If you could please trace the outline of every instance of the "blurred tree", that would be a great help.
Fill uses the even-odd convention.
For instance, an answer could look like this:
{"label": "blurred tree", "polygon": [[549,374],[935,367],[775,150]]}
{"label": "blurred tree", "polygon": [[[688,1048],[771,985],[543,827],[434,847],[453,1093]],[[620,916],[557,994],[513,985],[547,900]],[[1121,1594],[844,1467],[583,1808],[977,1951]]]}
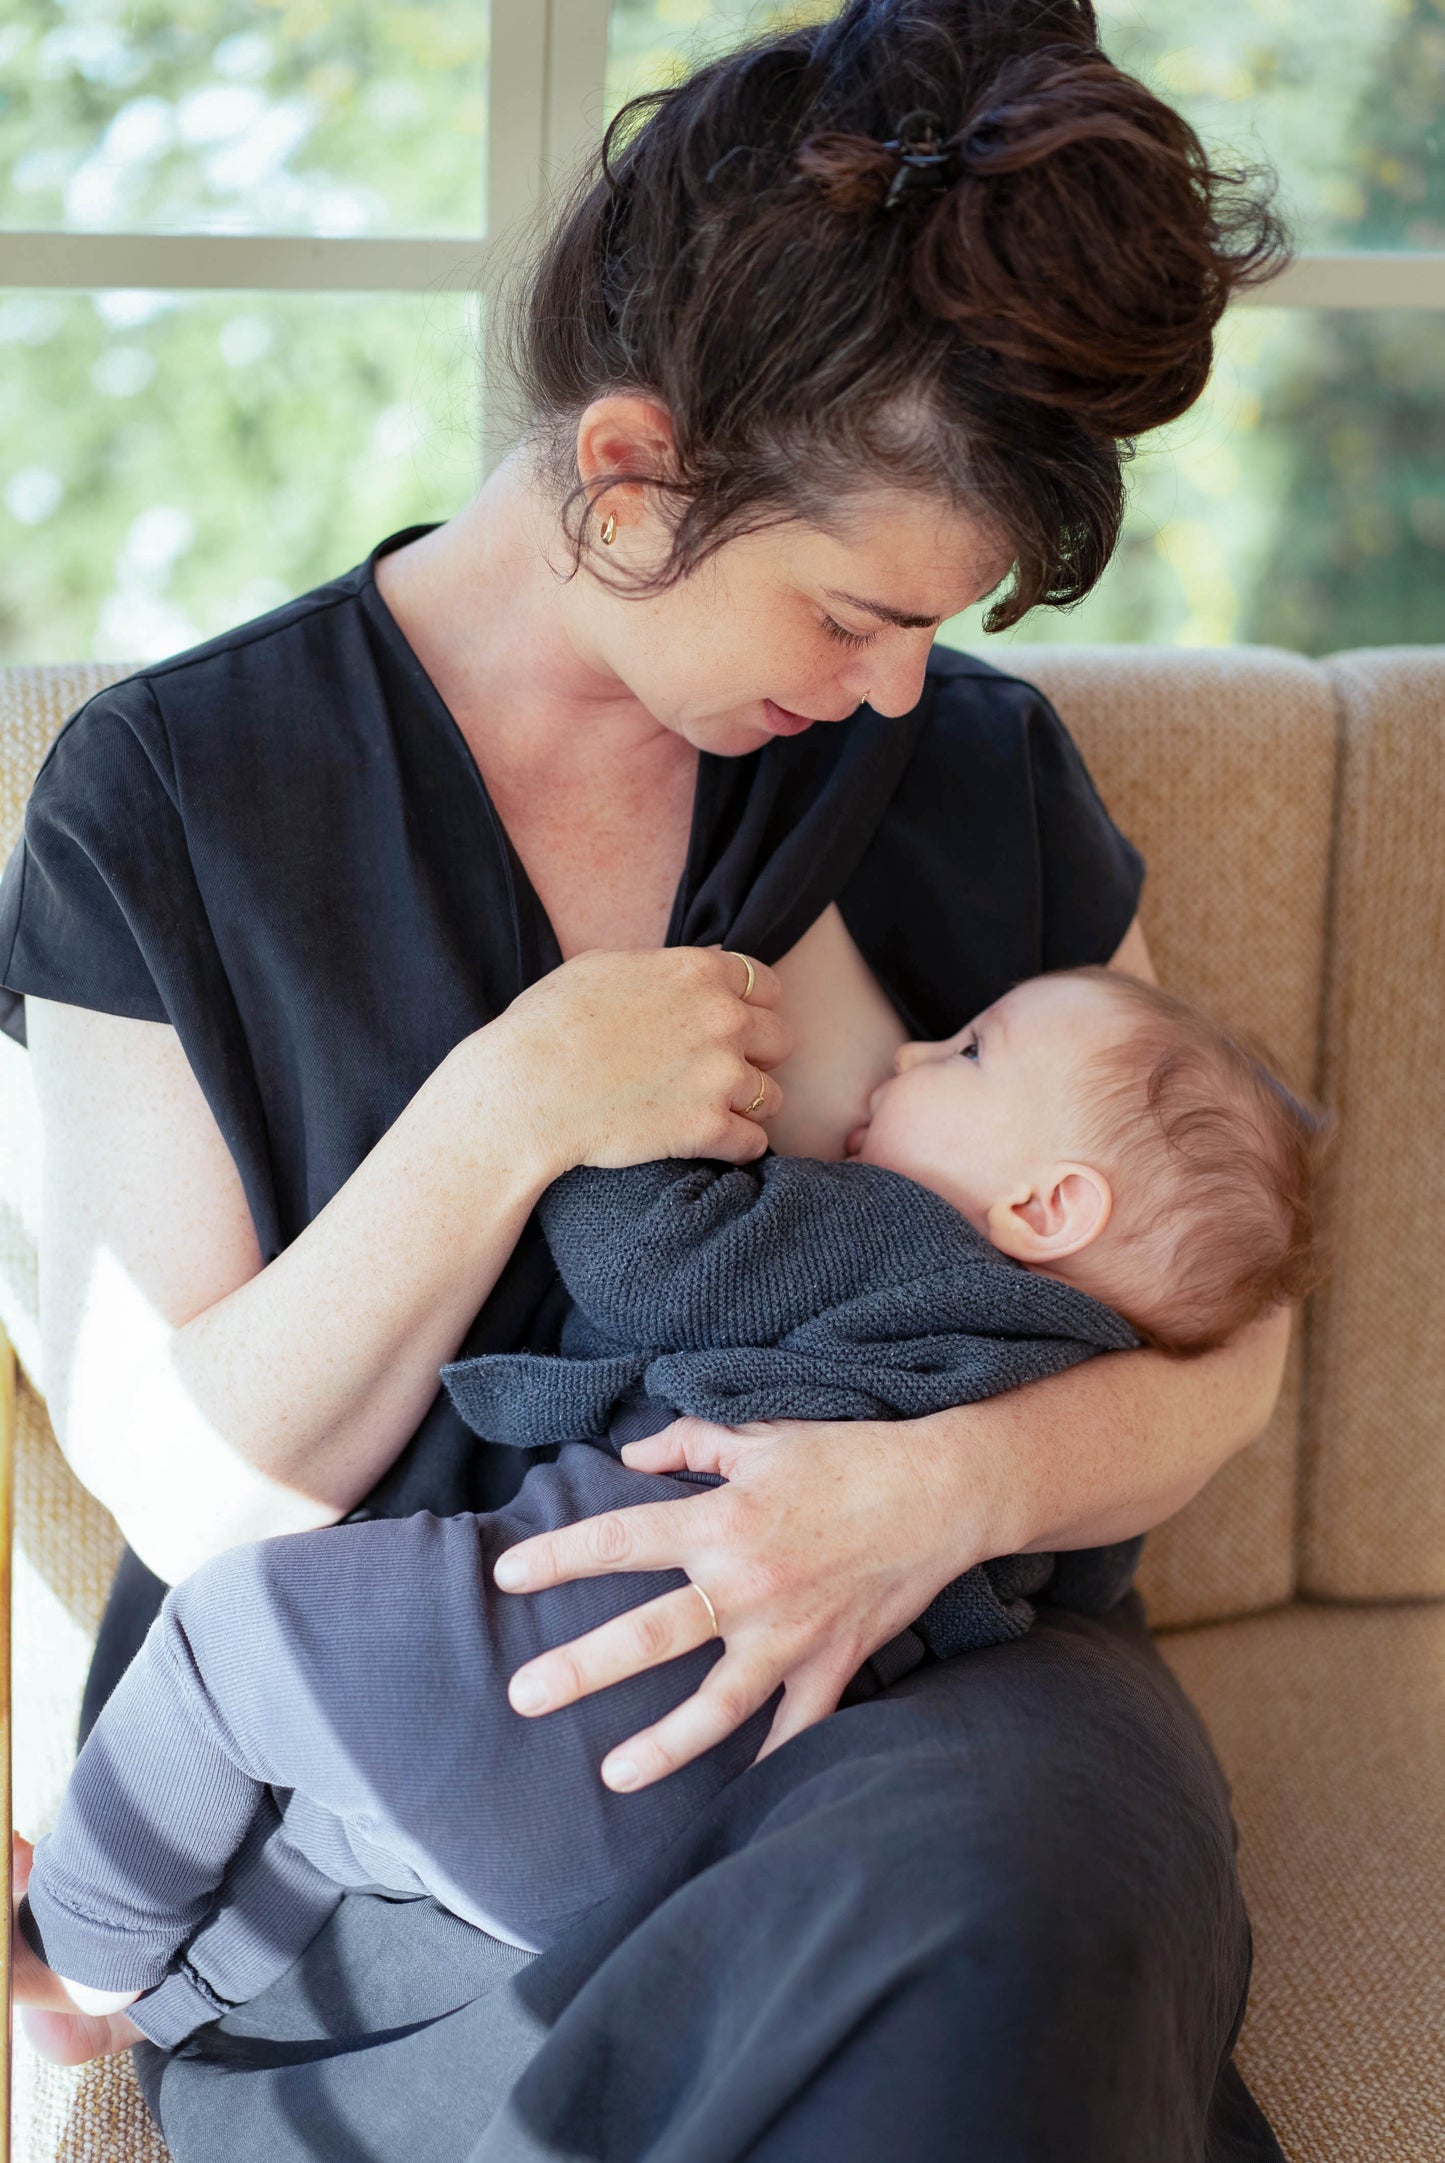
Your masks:
{"label": "blurred tree", "polygon": [[[1286,446],[1276,536],[1241,622],[1242,636],[1316,653],[1357,645],[1436,641],[1445,638],[1445,331],[1439,313],[1424,311],[1377,315],[1339,311],[1321,317],[1315,338],[1265,395],[1263,421]],[[1445,0],[1407,0],[1359,104],[1347,147],[1358,188],[1356,215],[1339,221],[1338,243],[1358,247],[1388,245],[1403,235],[1415,248],[1445,248]]]}
{"label": "blurred tree", "polygon": [[0,36],[3,130],[0,136],[0,221],[11,227],[334,233],[479,231],[482,219],[488,10],[485,0],[73,0],[7,0]]}
{"label": "blurred tree", "polygon": [[[357,561],[386,531],[456,510],[475,481],[477,315],[468,297],[0,293],[0,658],[151,657],[243,619]],[[484,156],[487,0],[6,0],[0,15],[0,223],[38,227],[454,233],[479,230]],[[1384,317],[1249,308],[1230,311],[1210,392],[1190,415],[1140,446],[1124,543],[1099,588],[1076,613],[1035,612],[1021,638],[1221,643],[1245,636],[1308,647],[1443,635],[1438,595],[1445,563],[1445,328],[1438,313]],[[1445,246],[1440,142],[1445,0],[1211,0],[1098,0],[1105,48],[1185,110],[1207,139],[1275,159],[1306,246]],[[676,79],[694,57],[788,18],[825,16],[837,0],[613,0],[606,101],[610,112],[633,90]],[[974,615],[949,634],[997,653],[1006,640],[981,641]]]}

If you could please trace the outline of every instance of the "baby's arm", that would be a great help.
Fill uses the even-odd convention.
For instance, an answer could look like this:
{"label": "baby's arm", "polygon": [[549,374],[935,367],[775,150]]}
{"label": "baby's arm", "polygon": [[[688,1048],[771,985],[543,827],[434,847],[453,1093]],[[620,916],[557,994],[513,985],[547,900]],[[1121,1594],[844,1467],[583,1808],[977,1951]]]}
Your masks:
{"label": "baby's arm", "polygon": [[899,1264],[898,1192],[906,1183],[868,1168],[768,1156],[745,1166],[676,1159],[615,1170],[578,1167],[553,1184],[539,1202],[539,1217],[565,1285],[587,1319],[624,1344],[658,1350],[770,1344],[807,1317],[848,1299]]}

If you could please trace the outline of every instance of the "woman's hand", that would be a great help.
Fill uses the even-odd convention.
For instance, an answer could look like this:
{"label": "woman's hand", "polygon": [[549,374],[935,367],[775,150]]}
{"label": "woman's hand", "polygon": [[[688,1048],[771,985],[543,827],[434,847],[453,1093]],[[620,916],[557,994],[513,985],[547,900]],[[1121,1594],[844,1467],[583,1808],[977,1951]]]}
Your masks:
{"label": "woman's hand", "polygon": [[[917,1618],[942,1586],[979,1559],[942,1487],[939,1464],[912,1441],[909,1422],[775,1422],[728,1429],[688,1417],[622,1451],[626,1464],[650,1472],[685,1469],[721,1473],[729,1485],[678,1499],[609,1512],[520,1543],[497,1562],[498,1587],[523,1592],[606,1572],[683,1568],[713,1603],[725,1649],[695,1694],[658,1723],[614,1747],[601,1768],[613,1789],[641,1789],[725,1739],[784,1683],[785,1692],[759,1759],[829,1713],[866,1656]],[[511,1680],[510,1697],[516,1710],[539,1716],[708,1641],[712,1628],[702,1602],[682,1587],[524,1665]],[[546,1701],[522,1702],[528,1682],[543,1686]]]}
{"label": "woman's hand", "polygon": [[706,1156],[742,1164],[762,1155],[768,1143],[760,1122],[779,1110],[783,1093],[768,1073],[791,1049],[789,1033],[776,1012],[780,988],[773,970],[755,961],[750,992],[741,956],[712,947],[579,954],[523,992],[483,1036],[505,1035],[517,1108],[530,1115],[541,1151],[558,1173],[579,1164],[617,1167],[664,1158]]}

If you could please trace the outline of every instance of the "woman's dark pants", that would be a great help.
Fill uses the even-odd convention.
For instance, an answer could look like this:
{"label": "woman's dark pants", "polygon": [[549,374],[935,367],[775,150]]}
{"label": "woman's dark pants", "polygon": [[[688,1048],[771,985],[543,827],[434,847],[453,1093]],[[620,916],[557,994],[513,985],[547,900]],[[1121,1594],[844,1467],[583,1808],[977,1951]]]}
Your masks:
{"label": "woman's dark pants", "polygon": [[1198,1721],[1150,1639],[1137,1594],[1102,1619],[1045,1606],[1027,1638],[919,1669],[879,1695],[845,1706],[735,1779],[661,1858],[537,1957],[518,1952],[455,1920],[431,1901],[354,1892],[281,1981],[170,2056],[138,2048],[142,2085],[180,2163],[520,2163],[573,2157],[631,2163],[1283,2163],[1281,2152],[1231,2063],[1251,1957],[1226,1785]]}

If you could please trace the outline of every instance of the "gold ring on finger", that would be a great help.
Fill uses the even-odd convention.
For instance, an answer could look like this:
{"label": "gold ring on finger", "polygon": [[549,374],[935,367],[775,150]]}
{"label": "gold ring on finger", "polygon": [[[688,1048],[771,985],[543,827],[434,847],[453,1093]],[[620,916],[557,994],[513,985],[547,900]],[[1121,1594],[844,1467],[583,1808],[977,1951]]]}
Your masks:
{"label": "gold ring on finger", "polygon": [[755,1113],[762,1105],[766,1091],[766,1076],[759,1071],[759,1086],[756,1096],[744,1109],[743,1116],[749,1116]]}
{"label": "gold ring on finger", "polygon": [[692,1587],[698,1594],[707,1608],[712,1625],[711,1637],[716,1637],[721,1634],[716,1612],[709,1597],[701,1586],[690,1580]]}
{"label": "gold ring on finger", "polygon": [[743,1002],[747,1003],[753,990],[756,978],[754,964],[748,956],[728,950],[730,958],[736,958],[743,962],[747,973],[745,986],[740,996]]}

